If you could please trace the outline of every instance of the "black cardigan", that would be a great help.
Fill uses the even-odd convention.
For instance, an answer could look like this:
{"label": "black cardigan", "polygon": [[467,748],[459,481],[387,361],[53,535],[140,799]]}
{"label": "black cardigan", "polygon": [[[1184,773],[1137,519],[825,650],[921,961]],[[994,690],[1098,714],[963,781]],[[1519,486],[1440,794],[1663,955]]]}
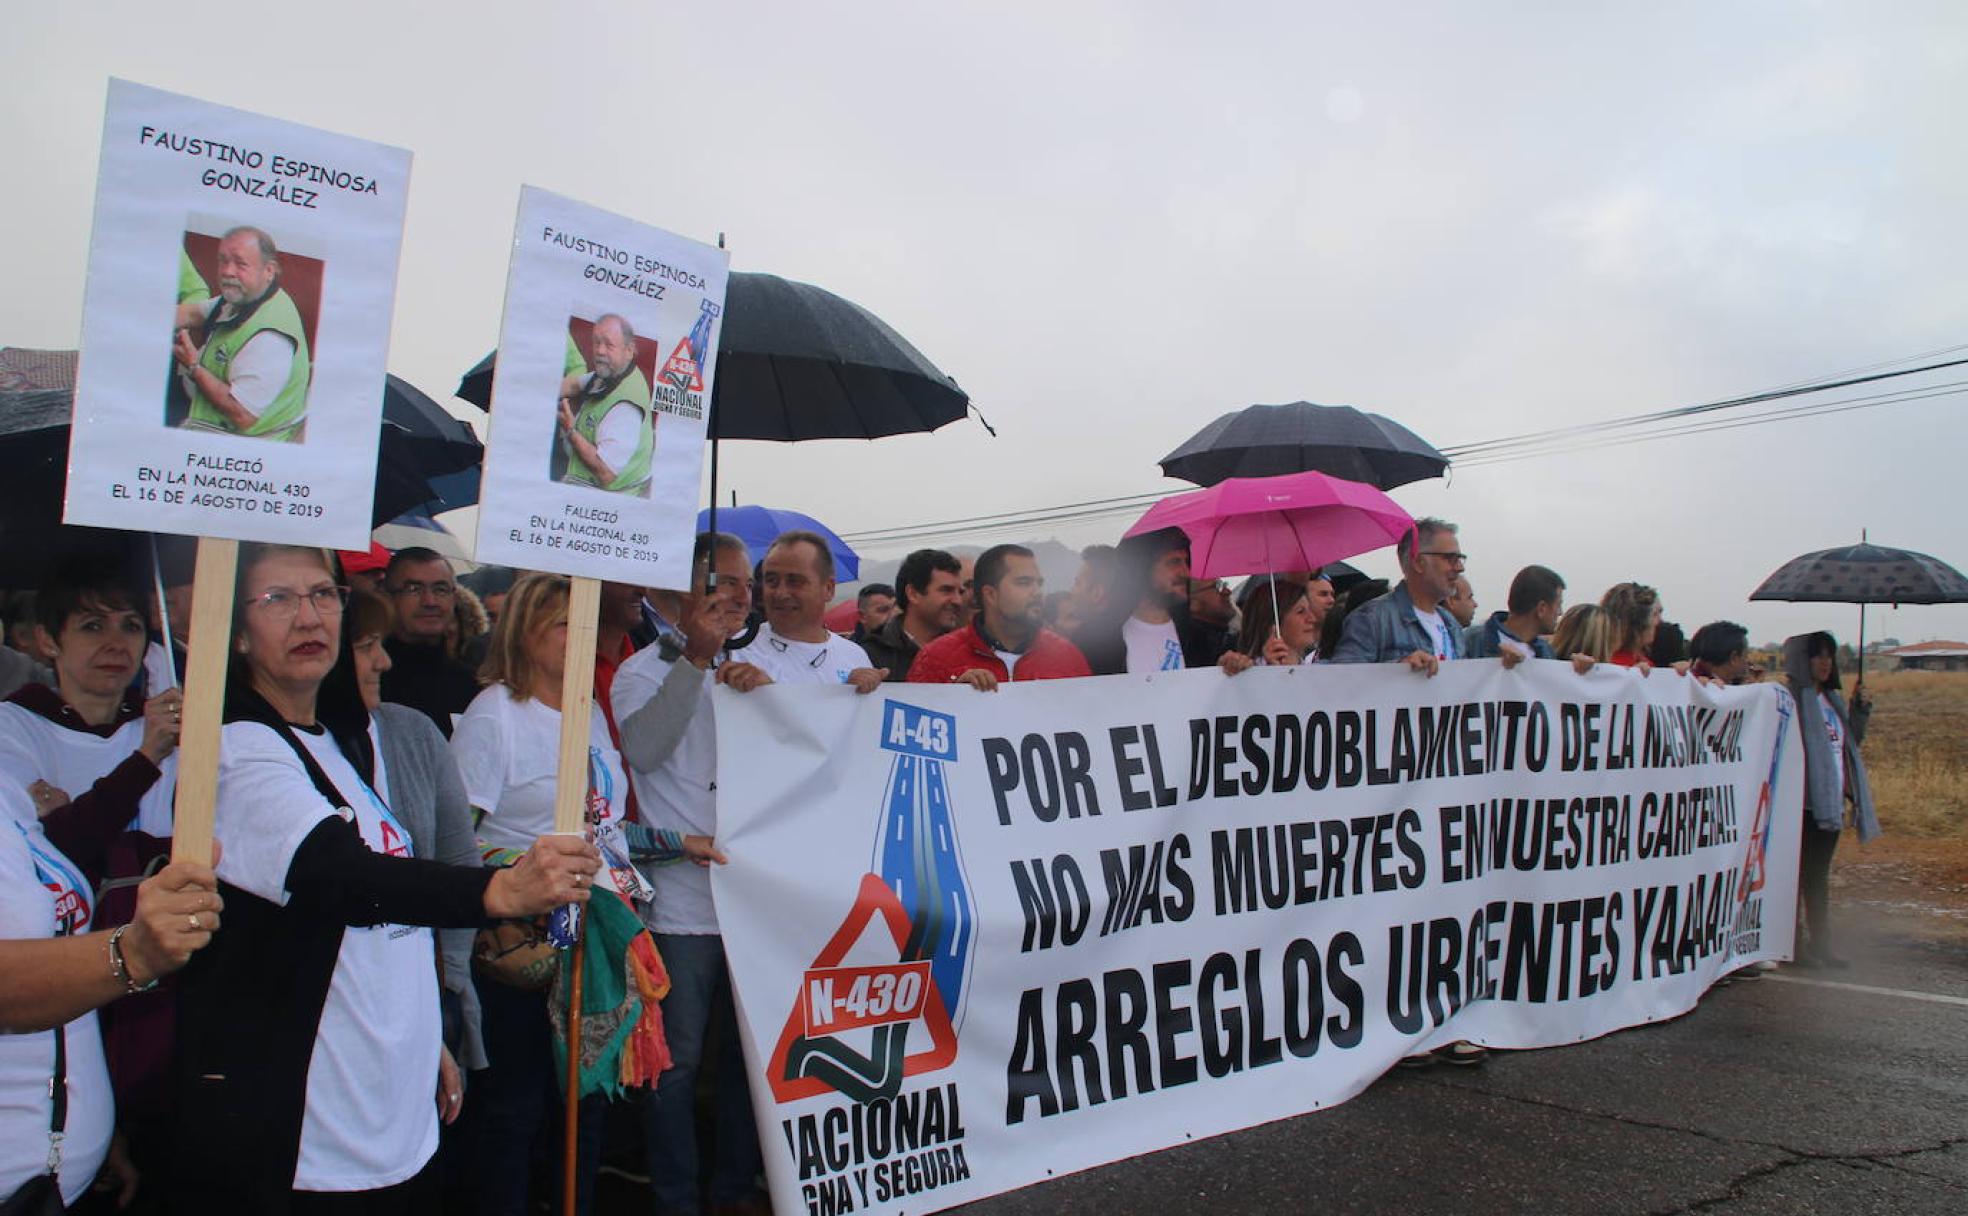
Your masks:
{"label": "black cardigan", "polygon": [[[366,847],[351,822],[327,817],[298,846],[287,876],[288,903],[283,907],[222,882],[224,926],[183,972],[179,994],[175,1058],[178,1200],[184,1211],[287,1213],[303,1123],[308,1068],[345,927],[395,923],[464,928],[485,923],[484,893],[495,871],[378,854]],[[433,1101],[429,1093],[378,1092],[376,1102]],[[252,707],[228,718],[268,721]],[[267,721],[300,750],[284,722]]]}

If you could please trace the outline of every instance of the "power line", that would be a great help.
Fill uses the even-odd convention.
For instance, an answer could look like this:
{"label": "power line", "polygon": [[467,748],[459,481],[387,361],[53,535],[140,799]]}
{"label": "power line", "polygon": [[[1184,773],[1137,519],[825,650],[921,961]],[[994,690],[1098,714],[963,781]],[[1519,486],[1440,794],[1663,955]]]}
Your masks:
{"label": "power line", "polygon": [[[1967,343],[1830,373],[1835,379],[1802,382],[1739,397],[1439,449],[1459,468],[1472,468],[1637,442],[1730,429],[1953,395],[1964,392],[1965,380],[1829,402],[1804,403],[1740,419],[1711,420],[1631,434],[1636,428],[1846,387],[1967,365],[1968,357],[1893,371],[1874,372],[1898,363],[1968,349]],[[1168,490],[1139,493],[841,534],[845,540],[866,545],[888,546],[953,534],[1013,531],[1046,524],[1081,522],[1139,511],[1167,496]]]}
{"label": "power line", "polygon": [[1749,395],[1633,416],[1441,448],[1441,453],[1453,460],[1523,445],[1588,434],[1600,433],[1820,392],[1959,366],[1968,365],[1968,357],[1916,367],[1765,391]]}

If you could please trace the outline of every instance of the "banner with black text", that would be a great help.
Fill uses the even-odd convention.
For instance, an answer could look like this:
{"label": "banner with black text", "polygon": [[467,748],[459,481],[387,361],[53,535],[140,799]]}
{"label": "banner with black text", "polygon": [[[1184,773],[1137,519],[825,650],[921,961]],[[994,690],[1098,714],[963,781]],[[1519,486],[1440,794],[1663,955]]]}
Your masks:
{"label": "banner with black text", "polygon": [[718,690],[719,840],[732,860],[712,872],[775,1206],[783,1212],[929,1211],[1171,1145],[1331,1106],[1361,1091],[1402,1057],[1460,1040],[1513,1049],[1556,1047],[1687,1012],[1721,974],[1791,953],[1801,811],[1801,757],[1789,694],[1773,684],[1721,689],[1667,673],[1467,661],[1427,679],[1395,666],[1260,668],[1232,678],[1212,670],[1013,685],[988,695],[964,687],[889,685],[863,697],[844,686]]}

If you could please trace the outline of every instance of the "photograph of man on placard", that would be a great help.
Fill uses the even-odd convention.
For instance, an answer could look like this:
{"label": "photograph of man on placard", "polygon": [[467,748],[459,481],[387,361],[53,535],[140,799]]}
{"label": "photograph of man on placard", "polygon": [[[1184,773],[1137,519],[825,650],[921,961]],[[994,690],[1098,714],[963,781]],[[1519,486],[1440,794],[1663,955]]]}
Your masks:
{"label": "photograph of man on placard", "polygon": [[569,317],[567,361],[561,383],[558,418],[549,470],[550,480],[647,498],[656,437],[650,378],[661,349],[653,336],[637,336],[631,322],[619,314],[605,313],[591,321]]}
{"label": "photograph of man on placard", "polygon": [[300,443],[304,440],[314,333],[317,326],[323,262],[281,250],[272,235],[258,227],[237,224],[215,235],[187,228],[180,248],[176,314],[172,350],[174,372],[166,399],[165,423],[184,429]]}

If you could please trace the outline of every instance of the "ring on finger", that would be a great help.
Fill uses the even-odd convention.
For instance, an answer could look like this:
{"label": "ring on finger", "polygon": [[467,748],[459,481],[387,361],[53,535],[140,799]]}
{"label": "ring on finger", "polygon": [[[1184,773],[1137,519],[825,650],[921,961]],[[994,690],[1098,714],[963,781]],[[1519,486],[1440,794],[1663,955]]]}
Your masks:
{"label": "ring on finger", "polygon": [[188,913],[188,919],[191,931],[196,932],[200,931],[201,927],[198,917],[198,913]]}

